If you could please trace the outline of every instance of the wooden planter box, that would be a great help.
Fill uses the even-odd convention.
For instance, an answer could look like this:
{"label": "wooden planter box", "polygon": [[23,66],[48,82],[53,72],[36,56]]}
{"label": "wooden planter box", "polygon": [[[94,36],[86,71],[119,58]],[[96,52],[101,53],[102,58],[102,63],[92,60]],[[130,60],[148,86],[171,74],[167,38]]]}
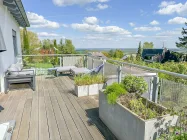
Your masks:
{"label": "wooden planter box", "polygon": [[[160,132],[166,130],[166,125],[170,125],[169,124],[173,125],[177,124],[178,116],[174,116],[166,115],[159,118],[152,119],[148,120],[144,120],[142,119],[130,110],[119,103],[117,103],[114,105],[109,105],[107,102],[107,98],[105,94],[104,95],[103,90],[101,90],[99,94],[99,116],[101,119],[119,140],[156,140],[156,139],[160,134]],[[164,109],[166,109],[164,107],[160,106]]]}
{"label": "wooden planter box", "polygon": [[103,84],[92,84],[94,85],[89,85],[79,86],[75,85],[75,92],[78,97],[87,96],[95,95],[99,94],[99,90],[103,89]]}

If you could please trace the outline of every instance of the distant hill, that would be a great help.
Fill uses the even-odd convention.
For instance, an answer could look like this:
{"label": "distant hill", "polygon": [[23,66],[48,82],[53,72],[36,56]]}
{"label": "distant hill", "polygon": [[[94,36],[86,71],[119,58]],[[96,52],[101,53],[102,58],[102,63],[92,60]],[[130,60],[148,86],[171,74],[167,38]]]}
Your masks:
{"label": "distant hill", "polygon": [[[92,52],[97,51],[101,52],[104,51],[108,51],[118,49],[122,50],[125,54],[132,54],[136,53],[138,49],[136,48],[87,48],[89,49],[81,48],[77,48],[76,51],[80,53],[85,53],[85,51],[91,51]],[[171,48],[168,50],[175,51],[179,51],[179,49],[175,48]]]}

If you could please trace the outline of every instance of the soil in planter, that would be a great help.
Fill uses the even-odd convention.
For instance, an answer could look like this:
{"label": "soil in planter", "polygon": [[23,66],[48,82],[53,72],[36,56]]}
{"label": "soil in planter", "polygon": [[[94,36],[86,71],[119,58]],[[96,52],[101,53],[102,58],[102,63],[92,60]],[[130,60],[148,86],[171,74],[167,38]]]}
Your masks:
{"label": "soil in planter", "polygon": [[156,104],[145,99],[138,96],[135,96],[135,94],[125,94],[127,95],[123,95],[118,98],[117,102],[121,104],[129,109],[133,112],[135,113],[141,118],[145,120],[147,120],[155,118],[160,117],[169,113],[169,110],[166,109]]}

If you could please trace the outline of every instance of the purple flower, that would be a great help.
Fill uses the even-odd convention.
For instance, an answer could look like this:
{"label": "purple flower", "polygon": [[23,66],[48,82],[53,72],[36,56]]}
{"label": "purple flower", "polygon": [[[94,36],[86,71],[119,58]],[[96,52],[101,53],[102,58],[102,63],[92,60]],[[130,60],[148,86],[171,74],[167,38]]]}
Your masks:
{"label": "purple flower", "polygon": [[176,132],[176,135],[179,135],[179,132]]}

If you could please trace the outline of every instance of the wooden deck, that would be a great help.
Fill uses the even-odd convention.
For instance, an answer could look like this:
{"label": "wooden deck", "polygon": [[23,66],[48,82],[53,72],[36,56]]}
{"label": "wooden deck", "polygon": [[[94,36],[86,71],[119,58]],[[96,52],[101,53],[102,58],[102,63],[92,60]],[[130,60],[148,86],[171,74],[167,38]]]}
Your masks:
{"label": "wooden deck", "polygon": [[71,140],[69,139],[76,140],[101,140],[105,139],[110,140],[115,140],[115,137],[101,121],[98,116],[98,106],[97,97],[87,97],[79,98],[74,95],[74,87],[73,82],[70,78],[66,76],[58,77],[59,78],[41,76],[37,76],[37,89],[34,93],[30,88],[24,89],[17,89],[11,90],[8,94],[4,95],[0,95],[0,105],[5,109],[0,112],[0,122],[4,122],[10,120],[16,120],[16,126],[13,133],[12,140]]}

